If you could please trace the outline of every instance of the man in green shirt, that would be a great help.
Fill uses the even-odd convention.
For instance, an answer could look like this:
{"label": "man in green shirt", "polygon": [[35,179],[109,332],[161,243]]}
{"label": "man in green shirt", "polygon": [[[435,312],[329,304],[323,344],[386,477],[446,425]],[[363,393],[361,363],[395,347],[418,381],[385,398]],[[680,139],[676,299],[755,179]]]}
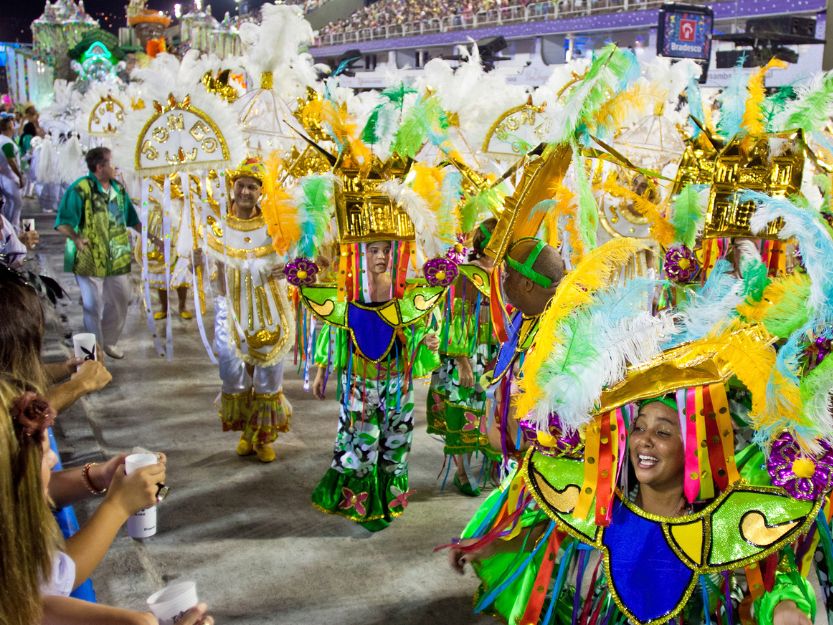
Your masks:
{"label": "man in green shirt", "polygon": [[18,232],[20,227],[20,217],[22,206],[21,190],[25,184],[18,157],[19,153],[18,147],[13,139],[14,133],[14,119],[10,117],[0,118],[0,194],[3,199],[2,213]]}
{"label": "man in green shirt", "polygon": [[85,158],[90,173],[74,182],[66,191],[59,204],[55,228],[67,236],[65,270],[75,274],[81,291],[84,313],[84,324],[87,331],[95,334],[107,354],[114,358],[122,358],[124,354],[117,344],[126,316],[130,293],[131,248],[128,227],[141,233],[141,223],[129,197],[123,186],[115,180],[115,170],[111,163],[110,149],[97,147],[88,151]]}

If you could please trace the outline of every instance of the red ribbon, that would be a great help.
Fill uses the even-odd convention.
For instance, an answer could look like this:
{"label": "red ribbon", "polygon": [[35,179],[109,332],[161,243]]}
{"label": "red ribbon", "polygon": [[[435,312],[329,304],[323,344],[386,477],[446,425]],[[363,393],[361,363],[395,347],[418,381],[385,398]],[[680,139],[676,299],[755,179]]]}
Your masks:
{"label": "red ribbon", "polygon": [[709,460],[711,467],[712,478],[719,489],[723,492],[728,486],[729,482],[728,471],[723,451],[723,447],[719,430],[717,424],[716,411],[714,410],[709,386],[703,386],[703,406],[705,414],[706,435]]}
{"label": "red ribbon", "polygon": [[544,552],[543,558],[524,613],[519,623],[523,624],[532,623],[538,624],[547,593],[554,568],[556,557],[562,541],[566,534],[557,530],[552,533]]}
{"label": "red ribbon", "polygon": [[615,411],[601,417],[601,429],[599,443],[598,468],[598,478],[596,495],[595,518],[596,525],[605,527],[609,525],[612,513],[613,479],[613,462],[611,429],[610,422],[611,418],[615,419]]}

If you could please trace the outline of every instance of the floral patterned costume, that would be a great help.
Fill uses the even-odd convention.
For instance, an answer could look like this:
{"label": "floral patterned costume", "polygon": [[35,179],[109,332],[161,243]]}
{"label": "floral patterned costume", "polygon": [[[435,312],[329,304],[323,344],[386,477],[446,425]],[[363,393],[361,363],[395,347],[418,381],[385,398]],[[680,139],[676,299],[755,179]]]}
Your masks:
{"label": "floral patterned costume", "polygon": [[313,505],[324,512],[341,515],[373,531],[384,529],[395,518],[403,513],[408,503],[408,458],[413,436],[414,407],[412,378],[425,376],[436,364],[436,356],[421,344],[426,332],[424,326],[418,324],[404,329],[387,359],[379,363],[366,360],[354,352],[345,329],[327,327],[320,333],[316,344],[315,363],[322,367],[330,365],[338,374],[339,422],[331,465],[312,494]]}
{"label": "floral patterned costume", "polygon": [[[480,452],[492,459],[498,459],[500,454],[488,445],[485,413],[486,401],[486,390],[480,385],[480,380],[497,355],[497,344],[489,321],[488,301],[467,278],[462,277],[449,292],[441,333],[440,354],[441,365],[432,376],[427,408],[428,432],[445,437],[444,454],[452,455]],[[468,358],[475,382],[473,387],[462,386],[459,381],[458,358]]]}

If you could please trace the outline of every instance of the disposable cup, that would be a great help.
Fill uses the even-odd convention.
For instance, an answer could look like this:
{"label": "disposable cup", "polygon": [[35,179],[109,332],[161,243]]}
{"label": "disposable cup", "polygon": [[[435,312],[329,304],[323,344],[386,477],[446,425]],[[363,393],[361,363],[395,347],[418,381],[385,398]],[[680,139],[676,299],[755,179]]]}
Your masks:
{"label": "disposable cup", "polygon": [[28,218],[30,219],[21,219],[21,226],[24,231],[36,231],[36,224],[35,219]]}
{"label": "disposable cup", "polygon": [[85,360],[96,360],[96,338],[95,334],[89,333],[79,333],[72,336],[74,353],[75,357]]}
{"label": "disposable cup", "polygon": [[173,625],[179,621],[183,614],[198,604],[198,599],[195,581],[181,581],[169,585],[149,597],[147,601],[150,610],[158,620],[160,625]]}
{"label": "disposable cup", "polygon": [[[148,538],[154,536],[157,530],[157,511],[155,505],[140,511],[128,518],[127,525],[127,531],[129,536],[133,538]],[[143,467],[153,465],[159,463],[156,454],[148,453],[129,454],[125,459],[125,472],[128,476],[135,471]]]}

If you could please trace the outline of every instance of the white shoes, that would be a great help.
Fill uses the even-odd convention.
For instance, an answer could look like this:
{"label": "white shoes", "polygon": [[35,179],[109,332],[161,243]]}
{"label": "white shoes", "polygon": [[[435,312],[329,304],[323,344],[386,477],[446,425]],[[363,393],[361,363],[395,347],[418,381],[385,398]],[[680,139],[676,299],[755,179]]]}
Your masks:
{"label": "white shoes", "polygon": [[117,359],[123,359],[125,355],[123,350],[116,345],[112,345],[110,346],[104,346],[104,352],[112,358]]}

